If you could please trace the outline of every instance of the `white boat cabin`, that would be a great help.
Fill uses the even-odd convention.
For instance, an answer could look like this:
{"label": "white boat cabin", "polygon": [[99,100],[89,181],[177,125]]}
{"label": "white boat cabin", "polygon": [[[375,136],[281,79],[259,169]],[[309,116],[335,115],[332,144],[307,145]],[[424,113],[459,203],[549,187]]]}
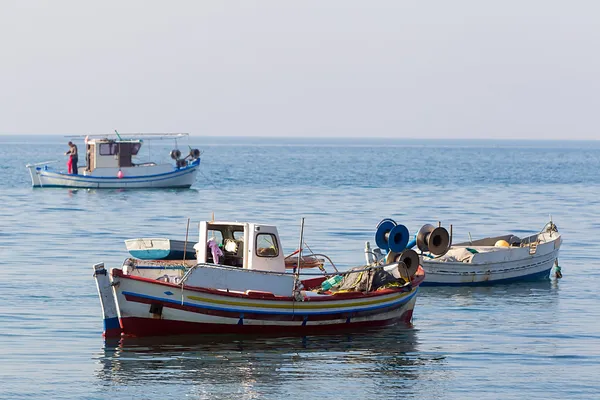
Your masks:
{"label": "white boat cabin", "polygon": [[99,168],[103,168],[118,169],[134,167],[133,157],[138,154],[143,142],[139,139],[124,140],[102,139],[93,139],[87,141],[86,150],[86,172],[91,173]]}
{"label": "white boat cabin", "polygon": [[[195,246],[198,263],[211,263],[228,266],[237,267],[248,270],[255,270],[285,273],[285,259],[276,226],[251,223],[232,222],[200,221],[199,242]],[[222,252],[218,262],[214,259],[212,249],[216,245]]]}

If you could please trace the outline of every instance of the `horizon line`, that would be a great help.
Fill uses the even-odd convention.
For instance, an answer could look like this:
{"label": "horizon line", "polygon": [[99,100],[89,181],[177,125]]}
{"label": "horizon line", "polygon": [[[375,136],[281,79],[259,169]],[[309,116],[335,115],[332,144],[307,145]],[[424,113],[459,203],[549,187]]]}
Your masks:
{"label": "horizon line", "polygon": [[[491,141],[565,141],[573,142],[594,141],[600,141],[600,138],[581,139],[577,138],[573,139],[563,138],[565,139],[549,138],[540,139],[536,138],[521,138],[523,137],[514,138],[507,137],[493,138],[445,137],[429,137],[425,138],[409,137],[370,136],[369,137],[361,136],[298,136],[294,135],[288,136],[244,135],[211,135],[195,134],[189,133],[189,137],[220,138],[269,139],[305,139],[328,140],[401,140],[417,141],[438,140],[462,140]],[[67,137],[75,135],[81,135],[82,137],[86,135],[101,136],[105,134],[90,133],[86,134],[62,133],[10,133],[0,132],[0,136],[54,136]],[[127,135],[144,135],[143,131],[134,133],[127,133]],[[106,133],[106,135],[114,135],[114,133]]]}

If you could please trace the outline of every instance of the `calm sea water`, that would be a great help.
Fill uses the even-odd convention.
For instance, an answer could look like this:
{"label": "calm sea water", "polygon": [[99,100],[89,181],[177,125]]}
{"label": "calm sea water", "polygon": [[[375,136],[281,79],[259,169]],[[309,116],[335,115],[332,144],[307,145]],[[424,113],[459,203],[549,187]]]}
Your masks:
{"label": "calm sea water", "polygon": [[[125,398],[203,398],[278,399],[285,397],[331,399],[352,398],[487,399],[600,399],[600,259],[600,142],[558,142],[335,140],[192,138],[189,145],[203,149],[202,173],[191,190],[104,190],[31,189],[25,163],[54,160],[64,167],[65,137],[0,137],[0,398],[106,399]],[[363,262],[364,241],[373,241],[374,228],[381,218],[391,217],[415,231],[424,223],[454,224],[455,240],[512,232],[520,236],[540,230],[551,215],[565,238],[560,257],[563,280],[473,288],[423,288],[419,295],[412,325],[350,335],[297,338],[169,338],[105,342],[101,336],[102,322],[91,266],[98,261],[117,267],[126,256],[123,239],[142,236],[185,237],[187,217],[191,219],[191,235],[197,235],[197,222],[214,214],[216,218],[277,224],[287,253],[297,248],[300,217],[306,217],[305,238],[313,250],[328,254],[343,269]],[[166,162],[172,141],[149,142],[141,156]]]}

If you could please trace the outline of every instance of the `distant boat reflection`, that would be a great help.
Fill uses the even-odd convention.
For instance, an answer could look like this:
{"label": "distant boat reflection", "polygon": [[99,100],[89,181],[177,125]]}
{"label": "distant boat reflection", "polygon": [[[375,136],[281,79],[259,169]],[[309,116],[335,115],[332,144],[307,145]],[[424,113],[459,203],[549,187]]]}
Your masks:
{"label": "distant boat reflection", "polygon": [[465,297],[463,298],[475,297],[496,298],[500,297],[505,298],[509,297],[516,298],[528,298],[534,296],[544,296],[549,298],[556,298],[560,289],[560,280],[552,279],[544,280],[491,285],[483,286],[434,286],[421,288],[419,298],[443,298],[448,297],[452,298]]}

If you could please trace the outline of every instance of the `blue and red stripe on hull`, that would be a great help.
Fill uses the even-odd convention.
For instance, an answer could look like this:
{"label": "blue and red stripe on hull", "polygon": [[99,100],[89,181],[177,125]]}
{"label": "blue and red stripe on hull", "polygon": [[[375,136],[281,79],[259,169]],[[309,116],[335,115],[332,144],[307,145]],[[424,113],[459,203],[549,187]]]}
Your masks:
{"label": "blue and red stripe on hull", "polygon": [[[399,322],[410,324],[413,314],[414,300],[418,290],[415,290],[407,296],[403,296],[394,302],[383,301],[381,305],[367,308],[349,309],[339,309],[334,312],[297,309],[291,312],[283,312],[260,310],[234,310],[210,306],[206,307],[196,304],[177,301],[124,291],[122,295],[129,301],[147,304],[154,304],[194,312],[202,311],[208,315],[217,315],[234,319],[237,323],[228,324],[205,322],[194,322],[157,318],[133,317],[124,317],[119,322],[125,336],[145,336],[203,334],[267,334],[302,335],[335,332],[365,328],[376,328],[395,324]],[[260,299],[272,301],[293,301],[293,297],[267,296],[229,292],[225,293],[215,289],[195,287],[187,287],[186,291],[214,294],[228,298]],[[357,292],[340,294],[335,300],[362,300],[383,296],[387,294],[407,292],[405,290],[384,289],[384,291],[367,293]],[[372,314],[383,314],[406,306],[401,315],[379,320],[355,321],[358,315],[364,316],[374,309],[380,308]],[[162,286],[180,288],[177,285],[141,277],[126,276],[121,270],[112,269],[113,277],[136,280]],[[255,319],[249,317],[265,320],[275,319],[288,322],[286,324],[244,324],[244,321]],[[424,278],[424,272],[419,268],[420,273],[412,282],[413,289],[417,288]],[[325,303],[334,299],[328,298],[310,298],[310,303]],[[306,324],[310,321],[323,321],[332,320],[331,324]],[[300,322],[298,325],[289,325],[290,320]],[[228,314],[212,314],[223,312]],[[391,305],[391,310],[386,308]]]}
{"label": "blue and red stripe on hull", "polygon": [[313,311],[296,310],[293,312],[283,312],[255,311],[244,309],[237,310],[220,307],[209,306],[177,301],[128,292],[123,292],[124,297],[128,301],[152,305],[159,305],[168,308],[207,315],[230,318],[240,318],[269,321],[324,321],[363,317],[386,313],[400,308],[412,300],[417,293],[418,289],[410,294],[391,303],[359,309],[351,309],[319,312]]}

